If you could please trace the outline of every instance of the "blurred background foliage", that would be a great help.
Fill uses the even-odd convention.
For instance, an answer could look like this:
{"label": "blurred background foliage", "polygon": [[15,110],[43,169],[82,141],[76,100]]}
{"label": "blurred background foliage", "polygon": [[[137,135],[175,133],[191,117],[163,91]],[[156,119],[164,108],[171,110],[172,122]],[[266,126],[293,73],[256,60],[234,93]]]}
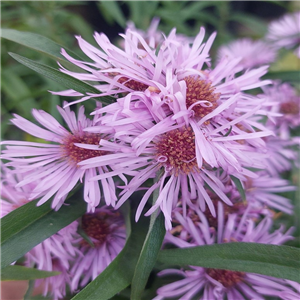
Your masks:
{"label": "blurred background foliage", "polygon": [[[129,19],[135,23],[136,28],[146,30],[155,15],[161,19],[159,29],[168,34],[173,27],[177,27],[177,32],[190,36],[197,34],[200,26],[205,26],[208,35],[215,31],[219,32],[211,52],[215,54],[218,47],[237,38],[248,37],[255,39],[263,37],[267,30],[267,23],[280,17],[286,13],[300,10],[300,2],[296,1],[1,1],[1,27],[36,33],[47,37],[59,44],[77,53],[82,54],[73,35],[80,35],[91,44],[96,45],[92,35],[94,31],[103,32],[114,42],[118,42],[118,33],[124,32],[124,28]],[[64,99],[48,92],[62,90],[66,88],[38,74],[14,60],[7,52],[13,52],[53,67],[58,68],[57,63],[52,59],[35,51],[5,39],[1,40],[1,65],[2,69],[1,78],[1,116],[2,120],[1,133],[3,139],[14,139],[33,140],[33,138],[10,125],[9,121],[12,113],[16,113],[32,121],[31,109],[34,108],[46,110],[60,121],[60,116],[57,112],[56,105],[60,105]],[[270,68],[277,71],[300,69],[299,63],[295,63],[295,56],[290,52],[283,52],[282,57]],[[278,223],[283,223],[287,226],[295,224],[297,228],[296,240],[289,244],[299,246],[300,227],[298,218],[296,213],[295,217],[287,216],[278,217]],[[295,183],[299,182],[299,171],[285,175]],[[300,212],[299,202],[294,199],[300,196],[290,192],[290,197],[296,201],[296,211]],[[93,105],[88,101],[84,103],[88,110],[93,109]]]}

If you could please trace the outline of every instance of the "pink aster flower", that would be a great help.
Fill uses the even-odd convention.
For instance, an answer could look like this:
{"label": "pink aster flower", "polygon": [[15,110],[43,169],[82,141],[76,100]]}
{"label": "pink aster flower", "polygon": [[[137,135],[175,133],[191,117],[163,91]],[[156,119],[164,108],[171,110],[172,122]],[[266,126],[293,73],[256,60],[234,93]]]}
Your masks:
{"label": "pink aster flower", "polygon": [[[41,286],[43,291],[43,296],[51,295],[52,299],[62,299],[66,294],[67,286],[70,286],[71,282],[71,278],[69,272],[70,264],[78,251],[74,246],[78,221],[72,223],[36,246],[25,255],[25,265],[29,267],[34,267],[40,270],[49,271],[59,271],[61,274],[43,279],[39,279],[35,281],[35,287]],[[25,186],[19,187],[17,185],[20,180],[22,180],[22,174],[15,174],[9,169],[2,165],[1,176],[2,174],[1,203],[1,217],[13,211],[19,207],[29,202],[28,198],[36,185],[30,184]]]}
{"label": "pink aster flower", "polygon": [[219,59],[226,57],[232,59],[240,57],[241,59],[238,65],[245,69],[257,67],[274,62],[276,56],[276,52],[270,45],[265,42],[261,40],[253,40],[249,38],[242,38],[244,39],[239,39],[232,42],[219,48],[218,55]]}
{"label": "pink aster flower", "polygon": [[51,295],[53,300],[64,298],[66,296],[67,288],[68,287],[71,293],[74,292],[71,285],[72,278],[70,274],[70,266],[74,260],[78,250],[73,244],[76,242],[78,222],[75,221],[38,245],[36,246],[25,255],[25,264],[29,267],[35,267],[40,270],[49,271],[57,271],[61,274],[43,279],[39,279],[35,281],[35,287],[41,286],[43,290],[43,296]]}
{"label": "pink aster flower", "polygon": [[269,24],[268,33],[265,38],[271,43],[278,49],[283,47],[289,49],[296,47],[299,47],[300,39],[300,26],[299,28],[300,20],[300,11],[294,13],[285,15],[278,20],[273,21]]}
{"label": "pink aster flower", "polygon": [[248,179],[245,183],[245,189],[247,202],[248,202],[255,206],[259,205],[263,208],[264,207],[271,209],[276,209],[276,211],[283,212],[289,214],[293,214],[293,206],[290,200],[287,198],[277,194],[278,193],[282,193],[290,191],[295,191],[296,187],[291,185],[289,181],[278,177],[271,176],[265,171],[257,172],[258,176],[257,178]]}
{"label": "pink aster flower", "polygon": [[273,86],[263,87],[264,94],[267,98],[267,101],[273,104],[272,108],[272,112],[279,114],[275,119],[275,124],[269,121],[268,127],[272,127],[276,129],[277,135],[282,139],[289,139],[291,135],[289,130],[297,128],[300,124],[300,97],[297,93],[295,88],[293,88],[289,83],[283,83],[276,81]]}
{"label": "pink aster flower", "polygon": [[[65,96],[84,96],[73,103],[84,101],[93,96],[106,96],[108,95],[116,97],[121,93],[125,93],[150,90],[159,92],[161,88],[166,85],[166,65],[172,64],[177,61],[177,66],[183,63],[188,67],[192,67],[200,69],[204,64],[209,62],[208,52],[215,36],[215,33],[210,37],[206,43],[203,43],[205,32],[203,27],[195,38],[193,47],[190,46],[191,40],[180,35],[176,35],[176,31],[174,28],[167,38],[163,38],[161,44],[155,44],[155,39],[149,37],[133,28],[128,28],[125,34],[119,34],[124,40],[124,50],[114,46],[104,34],[95,33],[94,37],[100,49],[93,46],[78,36],[76,37],[81,49],[86,55],[92,59],[92,63],[77,60],[68,55],[62,48],[62,55],[72,63],[77,66],[85,70],[88,73],[78,73],[70,71],[61,66],[61,71],[80,80],[99,82],[99,84],[92,84],[99,90],[99,94],[95,95],[83,95],[73,90],[69,90],[60,92],[53,93]],[[178,46],[182,48],[176,57],[170,57],[169,53],[175,54]],[[154,21],[154,29],[157,25],[157,21]],[[155,35],[160,34],[164,34],[156,32]]]}
{"label": "pink aster flower", "polygon": [[[138,219],[147,201],[155,189],[159,189],[159,196],[154,206],[148,211],[147,215],[153,213],[157,208],[161,209],[165,216],[166,229],[171,227],[171,211],[177,204],[180,197],[184,199],[186,206],[191,203],[190,199],[197,199],[199,205],[204,211],[206,202],[214,215],[214,208],[211,204],[211,200],[203,186],[207,183],[222,200],[231,205],[231,203],[222,190],[223,186],[221,182],[210,168],[199,169],[195,157],[195,140],[193,132],[191,128],[183,127],[179,126],[169,118],[166,118],[160,122],[158,129],[153,124],[153,118],[145,113],[144,118],[141,122],[136,122],[141,112],[143,106],[141,102],[139,108],[129,110],[128,115],[130,122],[128,124],[128,119],[121,116],[112,119],[112,115],[106,114],[103,119],[99,118],[98,121],[109,122],[116,132],[115,134],[121,141],[122,149],[117,143],[110,141],[100,141],[103,150],[115,149],[119,148],[119,152],[123,152],[126,156],[126,161],[115,162],[115,169],[125,169],[127,174],[131,174],[132,178],[129,183],[125,185],[116,206],[118,208],[136,191],[149,179],[152,180],[160,173],[162,174],[154,180],[153,184],[147,191],[141,201],[137,211],[136,219]],[[149,143],[146,144],[141,152],[138,152],[134,149],[135,143],[140,141],[136,138],[146,132],[156,132],[156,136],[149,138]],[[106,162],[100,158],[95,157],[79,163],[82,168],[90,168],[91,165],[100,166]],[[90,180],[98,180],[110,175],[110,173],[101,174]],[[102,109],[109,111],[109,105]],[[128,144],[126,148],[124,141]],[[147,110],[144,105],[144,110]]]}
{"label": "pink aster flower", "polygon": [[70,272],[72,277],[71,288],[77,291],[79,287],[83,287],[90,281],[95,279],[114,259],[124,247],[126,238],[126,233],[125,224],[122,215],[117,211],[112,210],[106,207],[97,208],[94,213],[86,214],[82,217],[81,226],[83,230],[95,247],[92,247],[84,238],[79,238],[77,239],[79,255],[76,258]]}
{"label": "pink aster flower", "polygon": [[[173,298],[187,300],[196,298],[214,300],[226,299],[230,300],[243,299],[263,299],[267,295],[277,297],[281,299],[293,299],[300,296],[300,284],[287,280],[274,278],[262,275],[235,271],[190,266],[187,270],[168,269],[159,273],[159,276],[166,275],[180,275],[184,278],[161,287],[157,291],[158,296],[154,300]],[[175,226],[173,232],[168,232],[165,239],[179,247],[187,247],[218,243],[231,242],[251,242],[273,244],[279,245],[293,238],[291,235],[292,228],[284,233],[282,227],[272,233],[269,232],[272,227],[272,219],[268,217],[265,218],[257,224],[249,215],[250,206],[246,209],[242,215],[235,213],[224,214],[224,207],[220,201],[218,204],[218,216],[216,226],[211,226],[210,219],[205,216],[199,209],[191,215],[184,217],[179,211],[175,212],[177,223],[180,223],[179,232],[179,236]]]}
{"label": "pink aster flower", "polygon": [[3,217],[15,209],[29,202],[29,198],[32,191],[35,188],[36,184],[32,184],[21,187],[17,187],[18,182],[22,180],[22,174],[16,174],[2,164],[1,167],[1,186],[0,193],[1,197],[0,202],[1,206],[0,215],[1,219]]}
{"label": "pink aster flower", "polygon": [[[151,214],[156,208],[160,208],[165,215],[167,228],[170,227],[171,211],[175,207],[180,195],[187,200],[197,199],[202,209],[208,204],[213,213],[214,209],[203,185],[208,184],[228,205],[230,202],[223,192],[223,185],[211,169],[220,168],[237,177],[256,176],[245,167],[261,167],[266,149],[262,137],[272,134],[260,121],[262,117],[271,114],[265,106],[263,99],[245,93],[245,91],[264,86],[271,82],[259,80],[267,71],[267,67],[250,70],[238,76],[235,69],[240,59],[230,60],[225,58],[214,69],[210,68],[209,51],[215,37],[215,32],[204,42],[205,31],[202,27],[192,43],[179,39],[174,28],[157,49],[152,49],[138,32],[127,30],[123,36],[125,41],[125,51],[113,46],[104,35],[95,34],[95,38],[102,50],[95,48],[78,38],[82,50],[93,59],[94,63],[88,63],[76,61],[63,52],[66,58],[76,65],[85,69],[89,74],[73,73],[62,68],[63,72],[82,80],[102,81],[109,84],[95,85],[106,95],[119,95],[118,101],[97,111],[102,116],[97,119],[97,130],[101,125],[110,126],[114,132],[115,141],[121,141],[121,148],[117,142],[99,141],[103,151],[114,148],[127,153],[127,160],[116,164],[120,168],[124,168],[134,177],[125,187],[116,207],[122,205],[146,180],[155,178],[161,169],[163,175],[154,182],[141,201],[137,214],[137,219],[148,199],[154,190],[159,188],[160,195],[152,209],[147,214]],[[106,162],[100,157],[83,161],[78,164],[87,170],[92,166],[101,166]],[[91,180],[98,180],[110,175],[106,173],[96,176]],[[74,95],[68,91],[63,95]],[[86,131],[95,132],[92,128]]]}
{"label": "pink aster flower", "polygon": [[[74,112],[67,108],[63,109],[57,106],[59,112],[68,126],[69,130],[65,128],[55,119],[49,114],[41,110],[33,109],[32,114],[41,125],[40,127],[17,115],[10,121],[16,126],[35,137],[42,139],[45,143],[16,141],[5,141],[1,143],[8,146],[3,151],[2,158],[10,161],[6,166],[12,166],[17,174],[24,174],[23,178],[16,186],[20,187],[37,182],[28,199],[29,200],[40,198],[38,206],[44,203],[53,196],[52,207],[56,209],[60,208],[69,193],[79,181],[84,181],[84,199],[88,205],[87,211],[93,211],[99,204],[101,196],[100,187],[98,182],[92,182],[88,180],[98,174],[104,174],[108,169],[109,163],[102,167],[92,167],[87,170],[84,170],[78,167],[78,163],[92,157],[105,157],[106,153],[99,149],[99,141],[103,139],[109,139],[109,133],[97,134],[85,132],[84,128],[88,127],[93,125],[93,121],[86,118],[84,114],[84,108],[80,107],[77,119]],[[116,200],[115,191],[115,186],[112,178],[106,178],[101,181],[102,190],[105,197],[105,201],[107,205],[114,205]],[[97,151],[87,149],[89,145],[97,145]],[[86,144],[86,148],[79,147]]]}
{"label": "pink aster flower", "polygon": [[[95,85],[106,95],[114,95],[127,94],[126,103],[141,98],[150,97],[148,107],[161,109],[165,111],[165,115],[179,125],[192,128],[196,138],[197,160],[200,169],[204,160],[212,167],[220,167],[242,172],[241,160],[253,167],[261,163],[261,155],[257,155],[257,149],[261,153],[265,151],[261,137],[273,134],[257,121],[258,116],[271,114],[264,107],[264,101],[243,92],[251,89],[261,87],[271,82],[259,80],[267,71],[267,67],[251,70],[237,77],[236,73],[241,69],[236,69],[240,59],[224,59],[213,69],[208,68],[210,64],[209,51],[215,37],[214,32],[204,44],[205,31],[202,27],[192,44],[179,38],[174,28],[157,49],[152,49],[143,38],[137,32],[129,30],[123,35],[125,42],[125,51],[112,45],[104,35],[95,34],[95,38],[102,50],[95,48],[79,38],[79,42],[83,51],[94,60],[93,64],[78,61],[71,58],[63,51],[64,56],[77,66],[87,70],[88,74],[73,73],[63,68],[60,70],[81,80],[103,81],[109,84]],[[74,92],[66,91],[60,94],[66,96],[74,96]],[[146,140],[151,141],[150,131],[144,134]],[[245,145],[241,147],[240,141],[246,141]],[[162,121],[157,127],[164,126]],[[246,156],[244,152],[252,152]],[[139,43],[143,46],[141,50]],[[136,148],[138,152],[143,151]]]}
{"label": "pink aster flower", "polygon": [[299,164],[300,162],[299,158],[300,152],[299,153],[300,146],[300,142],[299,138],[295,137],[288,140],[283,139],[278,136],[273,137],[269,137],[265,139],[267,146],[268,151],[267,156],[265,161],[266,167],[267,172],[274,177],[278,177],[279,174],[285,171],[290,171],[294,167],[299,168]]}

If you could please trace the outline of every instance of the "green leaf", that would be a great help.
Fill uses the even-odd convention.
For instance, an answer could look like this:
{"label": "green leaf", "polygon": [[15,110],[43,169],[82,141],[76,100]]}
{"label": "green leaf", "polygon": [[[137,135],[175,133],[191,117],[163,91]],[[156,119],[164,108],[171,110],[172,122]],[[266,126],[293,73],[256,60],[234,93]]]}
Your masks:
{"label": "green leaf", "polygon": [[35,246],[71,223],[85,213],[86,209],[86,204],[82,198],[82,197],[75,198],[75,195],[66,201],[66,205],[62,206],[57,212],[53,210],[50,205],[50,200],[41,206],[37,207],[37,200],[29,202],[13,211],[1,219],[2,231],[1,250],[2,248],[1,263],[1,268],[4,268],[21,257],[29,251]]}
{"label": "green leaf", "polygon": [[241,182],[238,178],[232,175],[230,175],[231,180],[233,181],[236,187],[239,192],[242,199],[244,201],[246,200],[246,196],[245,191]]}
{"label": "green leaf", "polygon": [[159,253],[158,258],[159,262],[169,265],[174,265],[182,267],[190,265],[193,266],[199,266],[207,268],[226,269],[235,271],[255,273],[280,278],[287,279],[300,282],[300,249],[295,247],[252,243],[235,242],[231,243],[208,245],[189,248],[164,250]]}
{"label": "green leaf", "polygon": [[1,29],[1,37],[17,43],[47,55],[61,62],[65,65],[74,67],[74,65],[65,59],[65,58],[61,53],[61,49],[63,48],[73,57],[80,60],[81,58],[76,54],[70,50],[56,43],[50,39],[41,35],[29,32],[25,32],[12,29]]}
{"label": "green leaf", "polygon": [[155,212],[151,217],[152,225],[150,222],[150,227],[141,252],[138,262],[136,266],[135,271],[132,282],[131,299],[132,300],[138,299],[137,300],[141,299],[144,289],[147,283],[148,278],[154,266],[165,235],[164,215],[161,212],[158,218]]}
{"label": "green leaf", "polygon": [[[57,70],[53,68],[26,58],[14,53],[9,53],[13,58],[22,64],[39,73],[42,75],[47,77],[67,87],[83,94],[83,95],[87,95],[87,93],[91,93],[98,94],[101,92],[92,86],[82,81],[72,77]],[[112,102],[111,97],[99,97],[96,99],[102,101],[100,102],[111,103]]]}
{"label": "green leaf", "polygon": [[59,275],[61,273],[59,272],[50,272],[36,269],[32,268],[28,268],[23,266],[15,265],[10,265],[1,270],[1,280],[3,281],[16,280],[29,280],[43,278]]}
{"label": "green leaf", "polygon": [[300,71],[283,71],[279,72],[270,72],[262,78],[265,79],[279,79],[283,81],[293,82],[297,82],[297,84],[300,80]]}
{"label": "green leaf", "polygon": [[89,284],[80,292],[76,296],[71,299],[73,300],[83,300],[90,299],[105,300],[110,298],[130,285],[134,274],[135,267],[137,262],[147,233],[148,223],[147,218],[141,218],[139,222],[132,225],[132,229],[131,234],[126,243],[125,247],[106,269],[94,280]]}

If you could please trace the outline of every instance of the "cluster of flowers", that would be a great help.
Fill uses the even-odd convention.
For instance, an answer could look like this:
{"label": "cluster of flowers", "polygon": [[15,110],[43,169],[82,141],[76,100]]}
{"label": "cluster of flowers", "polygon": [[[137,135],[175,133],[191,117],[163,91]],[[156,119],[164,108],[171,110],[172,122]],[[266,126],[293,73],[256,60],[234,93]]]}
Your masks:
{"label": "cluster of flowers", "polygon": [[[174,28],[167,37],[157,30],[158,20],[154,20],[147,32],[140,32],[131,23],[121,36],[124,40],[121,48],[114,46],[104,34],[95,33],[95,39],[100,48],[94,47],[78,36],[77,40],[81,49],[92,60],[88,62],[76,60],[62,49],[63,57],[82,69],[82,73],[72,72],[61,66],[61,72],[91,84],[99,90],[99,94],[82,94],[72,89],[54,93],[66,97],[80,97],[57,108],[68,128],[63,127],[54,117],[44,111],[33,109],[33,115],[41,127],[16,114],[11,121],[16,127],[45,142],[5,141],[1,143],[6,146],[1,157],[9,162],[2,166],[2,216],[31,200],[39,199],[38,206],[51,199],[53,209],[58,210],[79,181],[83,186],[83,198],[87,205],[87,211],[80,221],[74,222],[34,248],[26,256],[26,265],[49,271],[59,270],[62,274],[43,280],[37,280],[36,284],[43,284],[44,295],[49,294],[56,300],[65,296],[67,286],[73,294],[102,272],[121,250],[125,243],[126,235],[124,220],[118,209],[138,190],[145,191],[138,204],[136,222],[143,212],[147,217],[159,209],[164,216],[167,232],[164,245],[170,244],[179,247],[231,242],[253,242],[279,245],[291,239],[293,228],[287,231],[282,227],[273,232],[273,221],[278,212],[293,214],[293,206],[288,199],[276,193],[295,190],[280,174],[291,169],[298,156],[299,139],[289,132],[300,125],[299,96],[290,84],[261,79],[268,71],[266,64],[274,62],[278,51],[282,47],[292,48],[299,43],[299,12],[271,24],[265,41],[239,40],[220,49],[216,63],[211,62],[210,49],[216,36],[215,32],[204,42],[205,31],[202,27],[194,40],[177,34]],[[183,270],[164,270],[158,275],[177,274],[184,278],[158,289],[156,299],[172,298],[191,299],[196,296],[202,299],[262,299],[266,296],[275,296],[281,299],[299,299],[300,285],[291,281],[253,274],[191,266]],[[97,102],[91,120],[84,115],[84,106],[79,106],[77,117],[69,105],[102,97],[115,100],[106,106]],[[94,247],[78,233],[78,227],[84,230]],[[152,207],[148,202],[153,194],[158,195]]]}

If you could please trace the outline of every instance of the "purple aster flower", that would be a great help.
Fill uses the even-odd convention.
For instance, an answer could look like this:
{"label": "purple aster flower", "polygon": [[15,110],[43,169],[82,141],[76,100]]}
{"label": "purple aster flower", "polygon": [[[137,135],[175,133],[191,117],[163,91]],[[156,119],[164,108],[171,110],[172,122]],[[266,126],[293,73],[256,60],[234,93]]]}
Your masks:
{"label": "purple aster flower", "polygon": [[232,42],[219,48],[218,55],[219,59],[226,57],[232,59],[240,57],[241,59],[238,65],[245,69],[262,66],[262,65],[271,63],[275,61],[276,55],[276,51],[267,43],[261,40],[253,40],[249,38],[242,38],[244,39],[239,39]]}
{"label": "purple aster flower", "polygon": [[299,156],[300,142],[299,138],[292,138],[288,140],[283,139],[278,136],[273,137],[269,137],[265,139],[267,146],[268,151],[267,154],[268,155],[265,161],[266,167],[267,172],[274,177],[278,177],[279,174],[285,171],[290,171],[294,167],[299,168],[299,162],[300,164]]}
{"label": "purple aster flower", "polygon": [[[42,286],[43,296],[51,295],[52,299],[62,299],[66,294],[67,285],[70,287],[71,279],[69,272],[70,264],[78,251],[73,245],[76,241],[78,223],[77,221],[72,223],[36,246],[25,255],[25,265],[29,267],[34,267],[40,270],[49,271],[59,271],[61,274],[43,279],[39,279],[35,281],[35,287]],[[11,212],[21,206],[29,202],[28,198],[29,198],[32,190],[34,189],[35,185],[31,184],[17,188],[18,181],[22,180],[22,174],[15,174],[9,169],[2,165],[1,168],[2,181],[1,196],[1,217]]]}
{"label": "purple aster flower", "polygon": [[273,104],[272,108],[272,112],[277,113],[279,117],[275,118],[275,124],[269,121],[268,127],[272,127],[276,129],[277,136],[283,139],[289,139],[291,135],[290,133],[290,129],[294,129],[300,125],[300,97],[297,93],[295,88],[293,88],[290,84],[286,83],[280,83],[279,81],[275,81],[273,86],[264,87],[263,89],[265,97],[267,95],[267,101]]}
{"label": "purple aster flower", "polygon": [[74,245],[76,241],[78,222],[75,221],[38,245],[36,246],[25,255],[25,264],[29,267],[35,267],[40,270],[49,271],[60,271],[59,275],[54,276],[43,279],[39,279],[35,281],[35,287],[41,286],[43,290],[43,296],[51,295],[53,300],[64,298],[66,296],[67,288],[68,287],[71,293],[74,292],[71,285],[72,278],[70,274],[70,267],[75,258],[76,255],[79,251]]}
{"label": "purple aster flower", "polygon": [[298,48],[300,41],[300,26],[299,28],[300,20],[300,11],[294,13],[285,15],[281,18],[273,21],[269,24],[268,33],[265,38],[271,42],[278,50],[283,47],[289,49],[294,48],[296,45]]}
{"label": "purple aster flower", "polygon": [[[75,186],[80,181],[84,180],[84,199],[88,204],[87,211],[92,211],[99,205],[101,194],[98,182],[92,182],[88,180],[98,174],[104,174],[108,169],[109,163],[102,167],[94,167],[84,170],[78,167],[78,163],[92,157],[100,157],[104,158],[107,153],[99,149],[99,141],[109,138],[109,133],[89,133],[84,131],[85,127],[93,126],[93,121],[86,118],[84,114],[84,108],[80,107],[77,119],[74,112],[67,108],[63,109],[57,106],[59,112],[70,129],[66,129],[49,114],[41,110],[33,109],[33,116],[42,126],[40,127],[17,115],[11,120],[13,124],[28,133],[36,137],[45,141],[44,143],[15,141],[5,141],[1,143],[9,146],[3,151],[2,158],[10,161],[6,166],[12,166],[17,174],[24,174],[23,178],[17,185],[18,188],[39,181],[31,192],[28,200],[40,198],[38,206],[44,203],[53,196],[52,207],[56,209],[60,208],[69,193]],[[107,205],[114,205],[116,200],[115,191],[115,185],[111,177],[101,180],[102,191]],[[96,151],[88,149],[91,145],[96,145],[97,149]],[[85,145],[86,148],[81,148]]]}
{"label": "purple aster flower", "polygon": [[121,214],[117,211],[112,210],[106,207],[95,209],[95,212],[90,214],[86,214],[82,217],[81,226],[83,230],[95,247],[92,247],[84,238],[78,238],[77,242],[79,245],[78,249],[79,253],[76,258],[70,272],[72,277],[71,288],[75,290],[86,285],[90,281],[95,279],[114,259],[124,247],[126,238],[126,230],[124,220]]}
{"label": "purple aster flower", "polygon": [[277,194],[290,191],[295,191],[297,187],[290,185],[290,181],[277,177],[271,176],[265,171],[257,172],[258,176],[257,178],[249,178],[245,183],[245,189],[247,202],[251,203],[251,205],[265,207],[269,209],[276,209],[276,211],[283,212],[289,214],[293,214],[293,206],[290,200],[287,198]]}
{"label": "purple aster flower", "polygon": [[[192,204],[190,199],[197,199],[198,204],[204,211],[206,202],[214,215],[214,208],[208,195],[204,188],[204,184],[208,184],[222,200],[231,205],[231,203],[222,190],[223,186],[222,182],[216,176],[214,171],[209,168],[200,169],[195,158],[195,140],[193,132],[191,128],[183,127],[177,125],[170,118],[166,118],[157,124],[160,126],[153,126],[153,119],[150,114],[145,113],[142,122],[133,121],[138,119],[138,115],[141,115],[142,102],[138,109],[131,109],[128,113],[128,119],[122,117],[116,118],[115,114],[109,116],[108,112],[104,117],[103,121],[110,123],[116,132],[115,134],[121,141],[122,149],[115,142],[109,141],[99,141],[104,151],[118,147],[126,156],[126,161],[115,162],[115,168],[125,169],[127,174],[131,174],[132,178],[128,184],[124,186],[120,198],[115,208],[119,207],[149,179],[153,180],[160,172],[161,174],[147,191],[141,200],[140,204],[137,211],[136,219],[138,219],[147,201],[154,190],[159,189],[159,196],[154,206],[148,211],[147,215],[153,213],[157,208],[161,209],[165,216],[166,228],[170,228],[171,224],[171,211],[176,206],[180,197],[184,199],[186,205]],[[140,141],[137,137],[149,132],[151,135],[153,131],[157,134],[153,138],[150,134],[149,142],[144,146],[142,151],[137,153],[133,146]],[[79,163],[82,168],[90,168],[91,165],[96,166],[100,166],[106,162],[100,158],[95,157]],[[92,180],[98,180],[110,175],[108,172],[94,177]],[[109,105],[102,109],[109,110]],[[124,141],[128,144],[126,148]],[[131,123],[127,122],[131,119]]]}
{"label": "purple aster flower", "polygon": [[[300,296],[300,284],[287,280],[274,278],[262,275],[235,271],[190,266],[187,270],[170,269],[160,272],[158,276],[167,275],[180,275],[184,278],[161,287],[157,291],[158,296],[154,300],[173,298],[180,299],[206,299],[215,300],[226,299],[230,300],[243,299],[265,299],[264,296],[273,296],[282,299],[293,299]],[[257,224],[251,217],[251,205],[245,210],[241,216],[239,212],[224,213],[225,209],[222,203],[219,201],[217,224],[211,222],[199,209],[184,217],[178,210],[174,213],[176,217],[176,222],[181,225],[176,227],[171,231],[167,233],[166,238],[167,241],[174,244],[179,247],[187,247],[218,243],[231,242],[251,242],[273,244],[278,245],[292,239],[291,232],[292,228],[284,233],[282,227],[270,234],[273,223],[271,217],[266,217]]]}
{"label": "purple aster flower", "polygon": [[29,202],[29,198],[32,191],[35,188],[36,184],[31,184],[20,187],[17,187],[18,182],[23,178],[21,174],[16,174],[4,165],[2,163],[1,168],[1,186],[0,193],[1,197],[0,202],[1,206],[0,215],[1,219],[3,217],[15,209]]}
{"label": "purple aster flower", "polygon": [[[94,37],[100,49],[93,46],[78,36],[76,37],[80,47],[85,54],[93,60],[92,63],[77,60],[69,56],[64,49],[61,54],[72,63],[88,72],[89,73],[76,73],[68,70],[61,66],[61,71],[74,77],[81,80],[97,82],[102,82],[93,86],[100,90],[98,96],[105,96],[110,95],[118,97],[118,94],[139,91],[143,92],[147,90],[158,92],[166,85],[167,76],[166,69],[167,65],[176,63],[177,68],[184,64],[187,67],[191,67],[201,69],[204,63],[209,63],[208,53],[215,35],[214,33],[205,44],[203,43],[205,32],[203,27],[195,38],[193,43],[193,47],[190,46],[191,39],[177,34],[175,28],[170,32],[169,36],[163,38],[160,44],[155,44],[155,39],[149,37],[133,28],[128,28],[125,34],[119,34],[124,40],[124,50],[114,46],[104,34],[95,33]],[[66,96],[84,96],[73,90],[59,92],[53,92],[56,94]],[[87,95],[73,103],[84,101],[95,95]],[[180,46],[181,50],[176,54],[176,48]],[[154,21],[153,27],[155,29],[157,21]],[[159,34],[162,36],[164,34],[156,32],[155,37]],[[170,54],[175,55],[177,57],[170,57]]]}
{"label": "purple aster flower", "polygon": [[[146,104],[153,110],[154,106],[163,110],[167,117],[182,127],[192,127],[195,137],[198,167],[201,168],[204,160],[212,167],[219,167],[242,173],[242,164],[261,165],[261,155],[256,155],[258,150],[262,154],[265,150],[261,137],[273,134],[259,122],[258,117],[271,114],[264,107],[264,100],[244,93],[244,91],[264,86],[271,81],[261,81],[260,77],[267,72],[267,66],[246,72],[240,76],[236,76],[239,59],[230,60],[224,59],[213,69],[208,68],[210,64],[209,51],[215,37],[215,33],[210,36],[206,43],[203,43],[205,31],[202,27],[191,46],[190,41],[183,41],[176,34],[175,28],[164,40],[158,49],[152,49],[143,38],[136,32],[128,30],[124,36],[125,42],[125,51],[112,45],[104,35],[95,34],[95,38],[103,51],[92,46],[79,38],[80,45],[83,51],[93,59],[94,63],[80,62],[71,58],[64,52],[65,57],[76,65],[85,69],[89,74],[81,74],[68,71],[62,68],[63,72],[82,80],[104,81],[109,84],[95,85],[106,95],[127,94],[125,104],[129,101],[141,102],[137,98],[144,101],[145,96],[151,100]],[[146,136],[143,145],[152,138],[156,131],[151,129],[139,138]],[[74,96],[73,92],[67,91],[59,94]],[[166,126],[163,122],[156,124],[157,131],[161,130],[158,126]],[[155,110],[156,119],[162,120]],[[138,152],[142,152],[137,146],[133,146]],[[139,48],[138,43],[143,44],[143,49]],[[245,141],[245,145],[241,146],[241,141]],[[122,111],[129,109],[125,106]],[[250,151],[251,155],[244,154]]]}
{"label": "purple aster flower", "polygon": [[[260,121],[263,116],[273,115],[265,105],[265,100],[244,92],[270,83],[259,78],[267,72],[267,67],[250,70],[238,76],[236,67],[240,59],[224,59],[212,69],[210,63],[209,51],[215,37],[214,32],[204,44],[205,31],[202,27],[192,43],[177,36],[174,28],[157,49],[152,49],[138,32],[127,30],[123,36],[125,42],[124,50],[114,47],[104,35],[95,34],[95,38],[102,51],[78,38],[81,49],[95,62],[91,63],[80,62],[71,58],[63,51],[66,58],[71,62],[87,71],[85,74],[73,73],[62,68],[62,71],[81,80],[101,81],[108,84],[95,86],[106,95],[119,95],[117,102],[98,110],[100,116],[97,120],[97,126],[86,131],[95,132],[103,125],[111,127],[114,132],[115,142],[100,140],[102,151],[119,148],[114,158],[127,154],[127,161],[116,162],[115,167],[124,168],[134,177],[125,187],[116,207],[122,205],[146,180],[155,178],[161,172],[161,177],[153,183],[142,199],[137,214],[137,219],[154,189],[159,189],[160,193],[156,202],[148,214],[159,208],[163,211],[166,221],[166,228],[170,228],[171,212],[180,198],[185,199],[187,205],[191,199],[196,199],[203,211],[206,202],[214,215],[214,208],[203,186],[207,183],[227,204],[231,203],[222,190],[223,185],[214,173],[214,168],[222,168],[225,172],[239,177],[256,175],[245,167],[261,167],[264,161],[265,143],[261,138],[273,134]],[[96,157],[78,163],[83,168],[100,167],[106,163],[103,158]],[[93,180],[103,179],[112,174],[105,173],[95,176]],[[63,95],[75,95],[67,90]],[[115,141],[120,141],[121,146]]]}

